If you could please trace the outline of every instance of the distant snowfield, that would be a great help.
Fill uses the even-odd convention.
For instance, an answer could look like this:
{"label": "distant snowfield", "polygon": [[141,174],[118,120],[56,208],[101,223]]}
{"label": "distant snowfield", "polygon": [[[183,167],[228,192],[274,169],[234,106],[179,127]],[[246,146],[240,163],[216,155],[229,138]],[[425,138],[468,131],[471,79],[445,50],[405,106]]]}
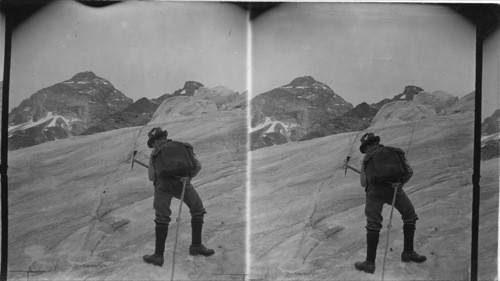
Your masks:
{"label": "distant snowfield", "polygon": [[[252,151],[251,198],[252,209],[251,226],[251,278],[258,280],[381,280],[383,259],[390,208],[386,205],[383,212],[384,220],[377,255],[375,275],[358,272],[354,267],[355,261],[363,261],[366,257],[366,219],[364,213],[365,193],[355,172],[347,169],[347,176],[342,166],[347,156],[351,156],[350,165],[359,168],[362,158],[359,148],[362,132],[352,132]],[[386,127],[367,129],[382,137],[382,144],[400,147],[406,152],[414,126],[414,134],[407,156],[416,174],[404,188],[415,207],[419,217],[415,238],[415,247],[418,252],[427,256],[428,260],[421,264],[401,262],[400,257],[403,246],[402,222],[399,213],[395,210],[390,237],[385,276],[387,280],[468,280],[470,267],[473,133],[473,117],[469,114],[456,114],[423,119],[415,124],[408,122]],[[479,261],[479,280],[493,280],[497,277],[498,167],[498,159],[482,162]]]}

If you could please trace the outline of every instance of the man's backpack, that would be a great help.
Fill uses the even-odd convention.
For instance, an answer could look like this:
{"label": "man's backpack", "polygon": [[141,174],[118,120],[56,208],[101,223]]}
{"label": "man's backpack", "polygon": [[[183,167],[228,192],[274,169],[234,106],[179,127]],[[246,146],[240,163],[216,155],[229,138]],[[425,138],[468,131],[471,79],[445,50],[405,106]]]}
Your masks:
{"label": "man's backpack", "polygon": [[159,152],[153,157],[153,162],[156,174],[162,176],[190,177],[191,178],[195,176],[200,171],[199,163],[196,159],[193,152],[193,148],[190,144],[176,141],[168,141],[161,147]]}
{"label": "man's backpack", "polygon": [[369,183],[400,182],[407,176],[409,172],[405,164],[404,152],[401,149],[387,146],[380,146],[370,155],[364,161],[366,177]]}

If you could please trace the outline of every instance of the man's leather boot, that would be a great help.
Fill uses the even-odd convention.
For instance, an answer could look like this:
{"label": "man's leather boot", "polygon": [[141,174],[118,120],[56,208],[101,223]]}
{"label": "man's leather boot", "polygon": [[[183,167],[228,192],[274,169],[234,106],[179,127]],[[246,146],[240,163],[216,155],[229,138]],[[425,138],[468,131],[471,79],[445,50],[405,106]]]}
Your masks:
{"label": "man's leather boot", "polygon": [[209,249],[202,245],[201,240],[202,232],[203,218],[192,218],[191,222],[192,230],[192,243],[189,249],[190,256],[191,255],[197,255],[210,256],[214,254],[215,253],[213,249]]}
{"label": "man's leather boot", "polygon": [[404,250],[401,255],[401,258],[403,262],[408,262],[413,261],[419,263],[426,261],[426,256],[421,255],[417,254],[414,250],[414,242],[415,224],[404,224],[403,228],[404,238]]}
{"label": "man's leather boot", "polygon": [[149,263],[158,266],[162,266],[164,262],[164,258],[165,242],[167,237],[168,231],[168,225],[161,224],[157,224],[155,228],[156,239],[155,248],[155,253],[151,255],[145,255],[143,256],[143,260],[147,263]]}
{"label": "man's leather boot", "polygon": [[377,248],[379,240],[379,232],[372,232],[368,231],[366,235],[367,239],[367,257],[365,261],[363,262],[356,262],[355,264],[355,268],[359,270],[364,272],[373,274],[375,270],[375,261]]}

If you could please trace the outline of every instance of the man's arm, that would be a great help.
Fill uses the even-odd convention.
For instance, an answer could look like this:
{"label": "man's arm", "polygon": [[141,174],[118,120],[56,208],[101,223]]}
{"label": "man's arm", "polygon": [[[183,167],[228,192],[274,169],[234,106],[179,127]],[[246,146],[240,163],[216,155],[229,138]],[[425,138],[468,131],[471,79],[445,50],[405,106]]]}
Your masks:
{"label": "man's arm", "polygon": [[366,188],[367,186],[367,181],[365,171],[364,165],[362,163],[361,168],[360,178],[361,186]]}
{"label": "man's arm", "polygon": [[154,182],[156,178],[155,174],[153,161],[153,157],[151,156],[149,161],[149,165],[148,174],[149,180]]}
{"label": "man's arm", "polygon": [[193,150],[193,155],[195,162],[196,160],[197,169],[195,170],[194,175],[197,175],[201,169],[201,162],[200,164],[199,160]]}
{"label": "man's arm", "polygon": [[402,184],[406,184],[411,178],[413,175],[413,170],[405,156],[404,158],[404,164],[408,172],[407,176],[402,180]]}

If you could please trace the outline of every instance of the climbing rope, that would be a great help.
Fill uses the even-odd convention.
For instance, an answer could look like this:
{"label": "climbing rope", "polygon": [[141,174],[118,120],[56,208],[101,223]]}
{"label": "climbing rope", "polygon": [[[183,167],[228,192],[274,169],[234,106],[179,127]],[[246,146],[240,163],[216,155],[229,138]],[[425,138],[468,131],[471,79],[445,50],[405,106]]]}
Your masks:
{"label": "climbing rope", "polygon": [[[394,206],[398,188],[403,184],[400,183],[390,183],[393,185],[394,189],[394,193],[392,201],[390,216],[389,222],[387,226],[388,230],[387,231],[386,244],[383,261],[382,276],[382,281],[384,281],[385,272],[385,268],[387,253],[388,252],[389,240],[390,229],[392,226],[392,221]],[[415,121],[413,127],[409,143],[406,152],[406,158],[412,141],[415,128],[416,127],[417,121]]]}

